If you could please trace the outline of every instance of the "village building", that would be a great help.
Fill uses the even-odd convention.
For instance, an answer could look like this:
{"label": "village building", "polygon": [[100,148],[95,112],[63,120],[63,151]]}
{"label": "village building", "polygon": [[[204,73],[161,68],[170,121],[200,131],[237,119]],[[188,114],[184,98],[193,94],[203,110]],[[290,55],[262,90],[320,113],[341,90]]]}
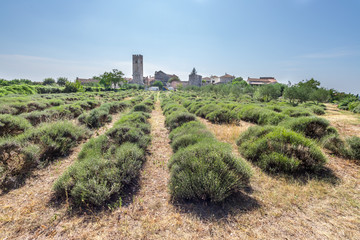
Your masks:
{"label": "village building", "polygon": [[178,77],[174,74],[167,74],[164,72],[160,70],[161,71],[156,71],[154,77],[156,82],[157,81],[161,81],[165,87],[166,85],[167,87],[169,79],[173,77]]}
{"label": "village building", "polygon": [[235,80],[235,76],[225,73],[225,75],[219,77],[215,75],[211,75],[210,77],[204,77],[202,83],[204,84],[202,85],[217,84],[225,84],[231,82],[234,78]]}
{"label": "village building", "polygon": [[213,84],[211,82],[211,78],[209,77],[206,77],[202,78],[202,85],[208,85]]}
{"label": "village building", "polygon": [[189,76],[189,83],[187,84],[194,86],[198,86],[198,87],[202,86],[202,76],[197,74],[196,70],[194,67],[190,75]]}
{"label": "village building", "polygon": [[220,82],[220,78],[218,76],[214,75],[212,75],[211,77],[210,75],[211,83],[211,84],[215,84],[219,82]]}
{"label": "village building", "polygon": [[218,83],[225,84],[231,82],[234,78],[235,80],[235,76],[225,73],[226,74],[220,77],[220,82]]}
{"label": "village building", "polygon": [[252,78],[248,77],[247,81],[249,85],[261,85],[272,84],[276,84],[277,82],[277,80],[273,77],[268,77]]}
{"label": "village building", "polygon": [[169,86],[170,87],[175,88],[173,89],[178,89],[180,86],[185,87],[189,85],[189,82],[187,81],[172,81]]}
{"label": "village building", "polygon": [[133,59],[132,63],[133,65],[133,80],[130,82],[133,83],[141,85],[144,85],[143,68],[143,56],[139,54],[137,55],[133,55]]}
{"label": "village building", "polygon": [[77,76],[76,81],[78,81],[82,84],[80,85],[92,84],[96,84],[100,82],[98,81],[100,80],[91,78],[87,79],[83,78],[78,78]]}
{"label": "village building", "polygon": [[154,81],[155,81],[155,77],[151,76],[146,76],[148,77],[144,77],[144,84],[147,86],[151,86]]}
{"label": "village building", "polygon": [[132,78],[129,78],[125,77],[124,79],[126,83],[131,83],[132,82]]}

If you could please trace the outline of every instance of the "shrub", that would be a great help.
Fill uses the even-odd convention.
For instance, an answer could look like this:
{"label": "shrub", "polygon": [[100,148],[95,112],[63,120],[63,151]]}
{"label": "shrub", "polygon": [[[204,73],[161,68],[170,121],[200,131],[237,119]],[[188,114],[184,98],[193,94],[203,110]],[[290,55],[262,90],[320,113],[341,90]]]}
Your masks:
{"label": "shrub", "polygon": [[86,125],[87,127],[92,128],[98,128],[102,126],[107,122],[110,122],[112,118],[109,114],[109,109],[103,108],[98,108],[93,110],[88,113],[81,114],[78,119],[80,123],[82,123]]}
{"label": "shrub", "polygon": [[198,111],[203,105],[204,107],[204,103],[202,102],[193,102],[192,104],[187,107],[189,108],[187,108],[190,113],[196,113],[197,109]]}
{"label": "shrub", "polygon": [[145,104],[141,103],[134,106],[134,111],[144,112],[151,113],[152,109],[148,106]]}
{"label": "shrub", "polygon": [[311,111],[317,115],[323,115],[325,114],[325,110],[321,107],[317,106],[311,106],[311,108],[309,109],[313,110]]}
{"label": "shrub", "polygon": [[65,192],[73,199],[75,204],[80,205],[85,205],[89,204],[95,206],[101,206],[115,194],[120,194],[123,188],[139,175],[140,169],[144,160],[144,152],[134,144],[129,143],[125,143],[118,148],[112,153],[109,151],[101,157],[91,155],[81,161],[78,161],[65,172],[55,183],[53,188],[56,194],[63,197]]}
{"label": "shrub", "polygon": [[208,104],[204,106],[203,106],[197,110],[195,114],[200,117],[205,118],[206,116],[214,111],[218,110],[221,108],[216,104]]}
{"label": "shrub", "polygon": [[174,103],[173,104],[169,104],[164,106],[163,109],[164,116],[165,115],[169,115],[174,112],[178,111],[187,112],[187,110],[182,106],[178,104]]}
{"label": "shrub", "polygon": [[83,127],[74,125],[73,123],[66,121],[61,122],[43,124],[36,128],[29,130],[23,134],[18,136],[19,141],[24,142],[32,142],[40,146],[41,152],[41,160],[52,160],[59,156],[64,156],[68,155],[70,151],[76,144],[78,142],[89,137],[90,135],[90,131]]}
{"label": "shrub", "polygon": [[12,188],[17,187],[22,183],[25,177],[29,174],[29,170],[37,165],[40,150],[37,145],[30,144],[26,145],[22,144],[18,141],[11,139],[1,142],[0,145],[0,189],[7,190]]}
{"label": "shrub", "polygon": [[172,131],[171,132],[169,135],[170,140],[172,140],[176,139],[176,138],[189,133],[195,132],[199,130],[203,130],[207,127],[203,124],[197,121],[191,121],[186,123],[185,123],[180,127],[177,128]]}
{"label": "shrub", "polygon": [[336,134],[332,133],[334,134],[330,134],[324,137],[323,136],[322,143],[323,147],[329,150],[334,154],[341,156],[346,156],[347,154],[344,141],[340,138],[338,134]]}
{"label": "shrub", "polygon": [[36,94],[36,90],[35,90],[34,86],[29,85],[25,84],[20,84],[22,85],[17,85],[5,86],[0,88],[0,96],[3,96],[11,94],[18,94],[27,95]]}
{"label": "shrub", "polygon": [[142,112],[133,112],[128,114],[127,114],[121,117],[114,125],[115,126],[123,124],[138,123],[146,123],[148,118],[150,117],[150,115],[146,113]]}
{"label": "shrub", "polygon": [[258,122],[258,124],[263,125],[269,124],[272,125],[277,125],[285,119],[286,119],[286,115],[272,111],[268,111],[264,110],[262,111],[260,111]]}
{"label": "shrub", "polygon": [[232,194],[248,184],[251,173],[250,168],[242,159],[235,158],[231,153],[231,148],[229,145],[215,141],[201,142],[183,149],[174,154],[169,163],[171,175],[169,185],[172,198],[176,200],[209,200],[213,202],[221,202]]}
{"label": "shrub", "polygon": [[300,134],[284,128],[282,127],[263,127],[257,126],[250,128],[240,136],[237,142],[240,151],[247,159],[252,161],[265,171],[274,172],[280,172],[289,173],[306,170],[316,170],[322,167],[326,160],[326,158],[312,140],[306,138]]}
{"label": "shrub", "polygon": [[285,119],[286,119],[286,115],[264,108],[259,107],[254,105],[247,105],[245,106],[241,106],[237,108],[235,108],[232,112],[233,116],[236,117],[240,118],[241,120],[255,123],[263,125],[269,124],[273,125],[277,125],[277,124]]}
{"label": "shrub", "polygon": [[122,143],[129,142],[138,144],[141,148],[145,149],[146,147],[150,142],[150,137],[143,132],[139,129],[132,127],[128,125],[117,125],[108,131],[107,134],[110,137],[118,144],[121,145]]}
{"label": "shrub", "polygon": [[15,138],[3,140],[0,144],[0,188],[7,189],[19,186],[23,182],[24,178],[28,176],[35,167],[41,166],[45,165],[43,161],[49,161],[53,160],[57,157],[67,155],[77,142],[89,136],[89,131],[82,127],[76,126],[68,122],[59,122],[54,124],[45,124],[37,128],[31,129]]}
{"label": "shrub", "polygon": [[177,152],[179,149],[189,147],[187,146],[193,145],[199,142],[204,141],[210,141],[214,140],[214,138],[212,134],[205,129],[195,129],[197,130],[190,132],[189,130],[188,132],[181,135],[179,135],[172,141],[171,146],[174,152]]}
{"label": "shrub", "polygon": [[187,122],[193,121],[196,119],[195,115],[191,114],[187,112],[175,111],[177,112],[174,112],[167,117],[165,122],[166,126],[170,129],[170,131],[178,127]]}
{"label": "shrub", "polygon": [[27,129],[31,127],[31,125],[28,120],[18,116],[14,116],[7,114],[3,114],[5,115],[0,115],[0,136],[15,135],[19,134],[23,132]]}
{"label": "shrub", "polygon": [[[75,164],[68,169],[56,182],[53,187],[55,193],[59,196],[67,195],[72,199],[76,205],[84,205],[101,206],[112,198],[115,194],[121,194],[122,190],[138,176],[143,162],[145,158],[145,150],[150,141],[150,137],[142,129],[149,129],[149,125],[147,122],[148,114],[143,112],[133,112],[123,116],[119,121],[117,121],[114,125],[106,134],[93,139],[86,143],[81,151]],[[140,125],[140,129],[136,127]]]}
{"label": "shrub", "polygon": [[34,126],[46,121],[49,121],[53,114],[53,111],[49,110],[44,110],[46,111],[35,111],[28,113],[21,114],[20,116],[26,119]]}
{"label": "shrub", "polygon": [[329,126],[329,121],[323,118],[313,117],[300,117],[298,118],[294,118],[287,121],[284,121],[281,125],[292,130],[303,134],[307,137],[313,138],[316,139],[320,139],[325,136],[328,132],[327,133],[327,129]]}
{"label": "shrub", "polygon": [[207,115],[206,114],[206,119],[207,119],[213,123],[228,123],[232,122],[233,118],[232,114],[231,113],[228,109],[219,109],[212,112]]}
{"label": "shrub", "polygon": [[298,117],[311,116],[312,114],[311,112],[304,108],[298,107],[291,107],[291,108],[289,107],[282,111],[282,113],[287,115],[291,117]]}
{"label": "shrub", "polygon": [[352,111],[355,113],[360,113],[360,103],[355,107],[354,108]]}
{"label": "shrub", "polygon": [[355,136],[354,136],[347,139],[346,138],[346,142],[347,144],[349,149],[348,151],[350,158],[358,160],[360,160],[360,138]]}

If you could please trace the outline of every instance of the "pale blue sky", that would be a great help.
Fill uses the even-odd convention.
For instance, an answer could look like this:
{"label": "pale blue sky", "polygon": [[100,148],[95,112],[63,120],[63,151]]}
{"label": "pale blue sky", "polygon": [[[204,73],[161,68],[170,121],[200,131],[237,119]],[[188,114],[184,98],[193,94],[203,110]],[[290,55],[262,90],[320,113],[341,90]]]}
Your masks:
{"label": "pale blue sky", "polygon": [[226,72],[237,76],[248,77],[275,76],[281,83],[296,82],[313,77],[321,82],[323,86],[353,93],[360,93],[360,0],[187,0],[134,0],[130,1],[84,0],[0,0],[0,78],[28,78],[32,80],[39,81],[46,77],[54,77],[65,76],[72,80],[76,77],[90,77],[115,68],[123,71],[126,76],[131,76],[131,54],[144,54],[144,74],[153,75],[156,70],[177,74],[185,81],[194,66],[202,76],[222,75]]}

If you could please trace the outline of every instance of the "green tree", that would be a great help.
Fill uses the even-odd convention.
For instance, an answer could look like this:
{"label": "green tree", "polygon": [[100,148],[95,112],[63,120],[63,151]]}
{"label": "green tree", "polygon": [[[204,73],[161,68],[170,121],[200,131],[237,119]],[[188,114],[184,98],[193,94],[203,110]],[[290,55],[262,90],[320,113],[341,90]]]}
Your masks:
{"label": "green tree", "polygon": [[311,78],[310,80],[302,81],[297,84],[300,87],[302,87],[315,90],[319,88],[320,84],[320,82]]}
{"label": "green tree", "polygon": [[116,69],[113,69],[112,72],[105,72],[99,76],[94,78],[99,80],[101,85],[102,85],[107,88],[110,88],[112,84],[115,86],[125,82],[124,77],[123,79],[124,74],[120,71]]}
{"label": "green tree", "polygon": [[84,91],[83,87],[78,79],[77,81],[76,79],[75,83],[71,82],[66,82],[64,91],[65,93],[76,92],[82,92]]}
{"label": "green tree", "polygon": [[163,83],[160,81],[154,81],[152,85],[152,86],[156,86],[159,87],[160,91],[163,87]]}
{"label": "green tree", "polygon": [[318,103],[321,102],[327,102],[330,98],[330,92],[327,90],[323,88],[319,88],[319,89],[313,91],[310,95],[310,100],[311,100]]}
{"label": "green tree", "polygon": [[170,83],[174,81],[180,81],[179,77],[175,76],[171,77],[168,81]]}
{"label": "green tree", "polygon": [[45,78],[43,81],[43,85],[51,85],[55,84],[55,80],[52,78]]}
{"label": "green tree", "polygon": [[237,84],[241,84],[246,83],[242,77],[240,77],[233,79],[232,82],[233,85]]}
{"label": "green tree", "polygon": [[196,74],[197,74],[197,72],[195,68],[196,67],[194,67],[191,73],[191,75]]}
{"label": "green tree", "polygon": [[65,86],[68,81],[68,79],[64,77],[59,77],[57,80],[57,84],[60,86]]}
{"label": "green tree", "polygon": [[281,86],[278,84],[268,84],[266,85],[261,86],[255,91],[254,95],[257,99],[268,102],[281,96]]}
{"label": "green tree", "polygon": [[283,94],[283,96],[284,98],[289,100],[290,102],[290,103],[294,104],[296,99],[297,99],[298,93],[298,87],[296,86],[292,86],[285,88]]}

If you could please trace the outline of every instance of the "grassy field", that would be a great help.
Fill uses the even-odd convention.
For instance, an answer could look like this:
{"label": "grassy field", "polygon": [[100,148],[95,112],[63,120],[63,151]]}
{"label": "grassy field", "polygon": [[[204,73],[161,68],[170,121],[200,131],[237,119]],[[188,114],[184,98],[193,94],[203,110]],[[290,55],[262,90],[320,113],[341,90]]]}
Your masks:
{"label": "grassy field", "polygon": [[[119,96],[95,95],[94,99],[101,102],[94,110],[83,110],[89,116],[101,116],[96,110],[105,102],[132,101],[125,110],[104,113],[108,117],[94,128],[90,124],[91,137],[76,143],[67,155],[57,157],[50,163],[40,167],[35,167],[19,186],[2,191],[0,195],[0,239],[7,239],[360,239],[360,167],[359,160],[349,159],[334,154],[322,147],[320,140],[311,140],[329,161],[317,172],[288,173],[268,172],[252,162],[247,160],[236,144],[240,135],[256,125],[260,125],[264,122],[277,125],[279,121],[286,121],[293,118],[294,109],[290,108],[282,113],[271,113],[273,106],[259,106],[267,109],[262,116],[255,116],[253,109],[258,109],[258,105],[245,108],[234,102],[221,102],[214,106],[205,107],[194,116],[186,111],[201,107],[187,105],[185,94],[155,94],[138,92],[123,94]],[[144,129],[142,137],[151,137],[150,145],[141,144],[141,138],[129,137],[123,138],[145,148],[145,161],[141,166],[139,173],[117,193],[111,196],[99,206],[95,206],[85,199],[74,200],[69,190],[61,199],[54,193],[53,185],[69,168],[82,159],[80,154],[91,139],[107,136],[108,142],[118,148],[123,142],[114,143],[110,133],[122,126],[135,112],[149,112],[149,119],[144,118],[144,123],[140,123],[135,127]],[[195,121],[201,123],[199,133],[210,132],[205,141],[228,144],[231,159],[243,159],[250,168],[252,175],[247,185],[239,190],[235,189],[229,197],[219,202],[214,202],[211,197],[205,199],[175,200],[169,188],[169,183],[175,174],[167,165],[175,157],[169,136],[170,132],[176,131],[186,121]],[[320,116],[329,121],[329,125],[335,127],[342,139],[351,136],[360,136],[360,115],[337,109],[335,105],[326,104],[325,115]],[[296,118],[314,114],[302,109]],[[72,123],[84,127],[89,127],[71,116]],[[180,150],[176,149],[176,155],[185,155],[187,145]],[[113,155],[96,155],[111,162]],[[16,134],[26,134],[30,130],[24,129],[23,133],[17,132],[8,139],[16,138]],[[193,137],[186,135],[185,141],[192,141]],[[230,107],[224,110],[217,107],[226,105]],[[225,114],[227,118],[218,118],[219,114]],[[238,109],[239,114],[235,118],[233,114]],[[187,143],[196,146],[201,143]],[[96,190],[90,189],[98,193],[102,191]],[[93,115],[89,111],[95,111]]]}

